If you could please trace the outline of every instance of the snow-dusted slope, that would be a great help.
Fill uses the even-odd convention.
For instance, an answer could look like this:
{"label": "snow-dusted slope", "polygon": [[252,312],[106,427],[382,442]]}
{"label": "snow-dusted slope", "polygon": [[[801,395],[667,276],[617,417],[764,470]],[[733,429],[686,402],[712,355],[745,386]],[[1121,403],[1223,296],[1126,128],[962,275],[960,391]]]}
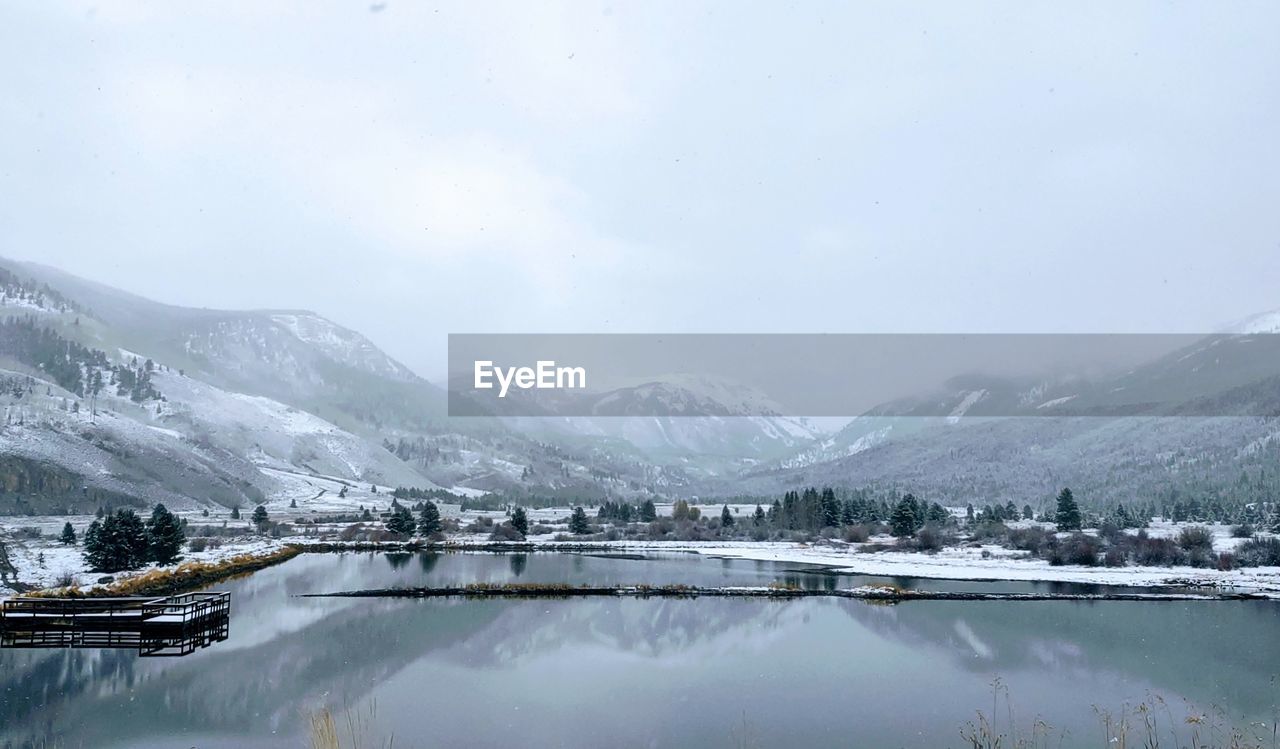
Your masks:
{"label": "snow-dusted slope", "polygon": [[1271,334],[1280,333],[1280,309],[1278,309],[1253,315],[1230,326],[1222,332],[1230,334],[1250,335],[1261,334]]}
{"label": "snow-dusted slope", "polygon": [[427,479],[382,447],[312,414],[268,398],[229,392],[195,379],[169,371],[155,376],[154,381],[167,400],[157,424],[198,440],[247,456],[256,463],[275,468],[288,468],[354,481],[385,485],[431,487]]}
{"label": "snow-dusted slope", "polygon": [[0,370],[0,406],[4,412],[4,422],[0,429],[0,461],[4,486],[0,500],[14,504],[7,511],[28,509],[54,513],[72,509],[91,511],[102,505],[120,505],[132,499],[144,504],[159,502],[178,508],[214,503],[226,506],[247,505],[267,497],[277,486],[241,454],[210,443],[190,440],[173,431],[151,426],[149,412],[125,399],[104,396],[96,416],[91,413],[87,402],[47,381]]}
{"label": "snow-dusted slope", "polygon": [[270,321],[282,327],[300,341],[310,345],[333,361],[394,380],[406,382],[416,379],[414,374],[406,367],[388,356],[362,335],[313,313],[303,312],[270,314]]}

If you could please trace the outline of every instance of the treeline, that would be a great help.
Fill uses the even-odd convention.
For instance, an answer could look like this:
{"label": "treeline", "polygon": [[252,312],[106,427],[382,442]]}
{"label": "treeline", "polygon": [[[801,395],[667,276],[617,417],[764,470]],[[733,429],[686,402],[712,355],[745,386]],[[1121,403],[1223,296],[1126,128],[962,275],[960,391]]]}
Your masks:
{"label": "treeline", "polygon": [[118,396],[127,396],[135,402],[163,398],[152,384],[151,375],[156,365],[149,359],[140,364],[135,358],[129,365],[112,365],[103,352],[64,338],[52,330],[36,324],[35,317],[27,316],[0,320],[0,352],[47,374],[56,384],[80,397],[98,395],[106,385],[114,386]]}
{"label": "treeline", "polygon": [[413,487],[397,487],[390,493],[393,498],[400,500],[424,500],[428,499],[452,503],[459,500],[459,496],[441,488],[424,489]]}
{"label": "treeline", "polygon": [[15,302],[23,302],[39,308],[65,312],[69,311],[82,312],[83,308],[56,290],[46,284],[24,280],[5,268],[0,268],[0,307]]}

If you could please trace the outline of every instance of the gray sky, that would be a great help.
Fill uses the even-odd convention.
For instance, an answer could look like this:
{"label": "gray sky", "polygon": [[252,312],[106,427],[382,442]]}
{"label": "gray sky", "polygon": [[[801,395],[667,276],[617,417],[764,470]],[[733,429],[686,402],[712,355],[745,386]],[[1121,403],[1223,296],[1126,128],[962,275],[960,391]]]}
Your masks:
{"label": "gray sky", "polygon": [[214,307],[304,307],[356,328],[425,375],[442,374],[447,332],[1182,332],[1199,330],[1280,305],[1280,44],[1280,5],[1272,3],[589,3],[414,3],[392,0],[375,13],[368,3],[8,3],[0,16],[0,255],[36,260],[167,302]]}

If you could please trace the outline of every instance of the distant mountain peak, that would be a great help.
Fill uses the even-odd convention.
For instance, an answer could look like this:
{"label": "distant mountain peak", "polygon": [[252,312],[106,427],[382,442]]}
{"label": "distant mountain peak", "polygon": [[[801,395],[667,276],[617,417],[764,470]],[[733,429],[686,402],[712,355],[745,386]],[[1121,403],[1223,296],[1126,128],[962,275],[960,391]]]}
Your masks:
{"label": "distant mountain peak", "polygon": [[360,333],[344,327],[316,313],[307,311],[282,311],[269,314],[270,319],[301,341],[312,346],[333,360],[388,378],[398,380],[411,380],[416,377],[411,370],[382,351]]}
{"label": "distant mountain peak", "polygon": [[1280,333],[1280,308],[1250,316],[1231,325],[1224,332],[1230,334],[1243,335],[1266,334]]}

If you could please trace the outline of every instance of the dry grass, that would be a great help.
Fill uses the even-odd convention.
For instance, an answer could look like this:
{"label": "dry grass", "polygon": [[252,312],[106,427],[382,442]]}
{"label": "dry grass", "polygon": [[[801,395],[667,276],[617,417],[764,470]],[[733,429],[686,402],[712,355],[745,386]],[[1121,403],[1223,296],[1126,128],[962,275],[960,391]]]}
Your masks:
{"label": "dry grass", "polygon": [[1083,726],[1076,735],[1066,730],[1058,731],[1037,717],[1027,731],[1019,727],[1007,686],[998,677],[992,681],[992,701],[990,715],[977,710],[976,722],[971,721],[960,732],[964,745],[973,749],[1052,749],[1066,744],[1087,746],[1096,735],[1098,747],[1109,749],[1280,749],[1280,737],[1275,720],[1240,727],[1232,724],[1220,707],[1205,712],[1187,704],[1181,710],[1171,705],[1162,696],[1151,694],[1137,706],[1126,704],[1118,712],[1093,706],[1102,731],[1094,733]]}
{"label": "dry grass", "polygon": [[113,583],[84,590],[76,586],[46,589],[28,594],[33,596],[54,597],[93,597],[170,594],[180,592],[253,572],[288,560],[301,553],[301,548],[293,546],[287,546],[267,554],[242,554],[215,562],[192,561],[184,563],[174,568],[155,569],[120,579]]}
{"label": "dry grass", "polygon": [[394,749],[395,742],[394,735],[384,739],[377,736],[376,728],[377,716],[377,704],[375,699],[363,710],[347,707],[337,719],[326,706],[308,715],[310,744],[312,749]]}

